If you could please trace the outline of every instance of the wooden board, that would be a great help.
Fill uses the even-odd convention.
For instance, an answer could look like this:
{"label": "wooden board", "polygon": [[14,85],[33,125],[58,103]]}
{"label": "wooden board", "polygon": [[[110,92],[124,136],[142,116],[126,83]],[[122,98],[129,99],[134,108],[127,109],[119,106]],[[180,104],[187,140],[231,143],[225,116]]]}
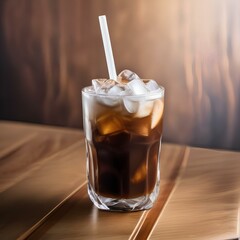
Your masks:
{"label": "wooden board", "polygon": [[[104,212],[96,209],[91,202],[87,194],[86,175],[85,163],[86,159],[84,136],[82,131],[60,128],[1,121],[0,126],[1,131],[0,138],[0,217],[0,238],[3,239],[35,239],[41,237],[46,238],[51,237],[59,239],[74,236],[87,239],[96,237],[111,238],[114,236],[120,239],[130,237],[133,239],[137,238],[137,234],[142,227],[147,226],[148,234],[154,223],[146,220],[151,211],[143,211],[125,214]],[[185,152],[185,147],[176,145],[163,144],[161,159],[161,196],[152,211],[155,219],[160,213],[164,204],[170,193],[173,186]]]}
{"label": "wooden board", "polygon": [[[148,234],[153,226],[154,222],[149,221],[150,216],[153,216],[153,220],[158,217],[161,212],[162,208],[170,193],[174,184],[173,172],[177,176],[178,169],[182,162],[182,159],[185,151],[185,147],[174,145],[163,145],[161,158],[162,166],[162,176],[160,196],[156,205],[149,211],[142,211],[130,213],[123,213],[109,212],[97,210],[90,201],[87,193],[86,184],[81,188],[61,206],[53,212],[51,216],[39,223],[39,225],[37,229],[31,233],[26,233],[23,237],[29,236],[28,239],[98,239],[138,239],[139,237],[138,233],[144,226],[147,230],[144,234]],[[162,195],[163,192],[164,198]]]}
{"label": "wooden board", "polygon": [[240,209],[240,176],[239,172],[240,168],[240,153],[210,150],[195,148],[191,148],[189,156],[188,164],[185,170],[175,188],[167,204],[152,233],[150,239],[162,239],[166,240],[174,239],[185,240],[189,239],[209,240],[214,239],[218,240],[229,239],[238,239],[240,227],[240,217],[239,213]]}
{"label": "wooden board", "polygon": [[87,194],[86,170],[85,165],[86,158],[84,136],[82,131],[67,129],[26,124],[5,122],[0,121],[0,239],[127,239],[131,240],[138,239],[186,239],[207,240],[212,239],[221,240],[238,239],[239,235],[240,209],[239,205],[240,201],[240,153],[196,148],[164,143],[162,147],[161,158],[161,179],[160,194],[154,207],[150,210],[130,213],[122,213],[101,211],[94,207]]}
{"label": "wooden board", "polygon": [[73,130],[66,130],[59,128],[40,127],[33,125],[28,125],[16,123],[7,123],[1,122],[0,127],[1,131],[0,136],[0,174],[0,239],[15,239],[30,228],[48,213],[74,190],[85,181],[85,147],[82,132]]}

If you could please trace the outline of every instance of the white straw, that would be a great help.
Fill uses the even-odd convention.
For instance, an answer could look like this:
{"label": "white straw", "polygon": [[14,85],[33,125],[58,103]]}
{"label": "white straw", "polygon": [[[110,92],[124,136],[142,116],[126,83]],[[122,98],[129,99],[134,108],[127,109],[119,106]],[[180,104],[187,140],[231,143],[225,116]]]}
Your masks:
{"label": "white straw", "polygon": [[112,50],[109,33],[107,23],[106,16],[104,15],[100,16],[99,15],[99,20],[102,37],[105,53],[105,55],[107,63],[108,70],[109,76],[110,79],[117,80],[117,76],[116,71],[114,60]]}

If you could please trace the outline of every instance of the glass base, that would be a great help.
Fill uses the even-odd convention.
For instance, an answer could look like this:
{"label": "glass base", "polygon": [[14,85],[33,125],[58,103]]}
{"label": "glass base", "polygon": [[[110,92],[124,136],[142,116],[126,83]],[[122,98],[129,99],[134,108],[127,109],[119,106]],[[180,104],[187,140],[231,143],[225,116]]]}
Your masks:
{"label": "glass base", "polygon": [[159,181],[155,186],[155,187],[152,193],[148,195],[142,196],[137,198],[129,199],[119,199],[109,198],[101,196],[98,195],[91,186],[92,185],[88,184],[88,194],[91,200],[97,208],[102,209],[100,210],[115,211],[127,211],[125,212],[133,211],[137,211],[150,209],[153,205],[158,196],[159,190]]}

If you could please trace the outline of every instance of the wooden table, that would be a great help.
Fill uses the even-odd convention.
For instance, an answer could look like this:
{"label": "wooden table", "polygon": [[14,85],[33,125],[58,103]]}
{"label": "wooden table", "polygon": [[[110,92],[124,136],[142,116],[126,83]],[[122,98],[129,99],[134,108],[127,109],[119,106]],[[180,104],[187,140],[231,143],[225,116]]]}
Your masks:
{"label": "wooden table", "polygon": [[97,210],[90,201],[87,195],[85,167],[85,143],[82,131],[69,129],[1,121],[0,126],[0,239],[111,239],[186,239],[215,239],[219,240],[230,239],[238,239],[239,235],[240,205],[240,152],[234,152],[204,149],[163,143],[161,161],[161,186],[160,195],[157,202],[151,210],[128,213],[109,212]]}

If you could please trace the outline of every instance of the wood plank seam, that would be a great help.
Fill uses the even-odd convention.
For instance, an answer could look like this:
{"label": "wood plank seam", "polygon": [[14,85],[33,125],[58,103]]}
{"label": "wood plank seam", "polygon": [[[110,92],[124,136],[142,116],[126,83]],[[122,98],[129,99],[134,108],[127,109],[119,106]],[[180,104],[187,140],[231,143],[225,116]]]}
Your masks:
{"label": "wood plank seam", "polygon": [[142,214],[137,224],[129,238],[129,240],[133,240],[136,239],[136,235],[137,236],[139,232],[147,217],[148,213],[146,210],[142,213]]}
{"label": "wood plank seam", "polygon": [[36,239],[41,236],[44,232],[44,230],[50,228],[52,224],[53,224],[70,208],[73,203],[72,199],[74,199],[74,196],[78,194],[83,188],[84,190],[85,185],[87,185],[87,181],[86,181],[83,183],[76,189],[71,193],[55,207],[47,214],[34,225],[28,230],[20,236],[17,240],[21,240],[30,239],[33,235],[34,239]]}
{"label": "wood plank seam", "polygon": [[147,211],[143,214],[135,228],[132,233],[129,239],[130,240],[144,239],[148,239],[150,236],[167,203],[175,189],[184,171],[187,164],[189,158],[190,148],[186,147],[183,152],[182,156],[182,160],[178,168],[173,172],[171,178],[169,179],[175,179],[170,181],[167,185],[166,190],[162,193],[161,193],[159,197],[159,201],[157,202],[153,208]]}
{"label": "wood plank seam", "polygon": [[167,204],[171,198],[171,197],[175,191],[184,173],[189,159],[190,149],[189,147],[186,147],[184,153],[181,164],[179,168],[179,170],[176,177],[175,181],[172,182],[172,188],[169,189],[170,191],[169,195],[164,203],[162,207],[162,209],[159,213],[157,218],[154,222],[154,224],[151,229],[148,236],[147,237],[148,240],[157,224],[158,220],[164,211]]}

